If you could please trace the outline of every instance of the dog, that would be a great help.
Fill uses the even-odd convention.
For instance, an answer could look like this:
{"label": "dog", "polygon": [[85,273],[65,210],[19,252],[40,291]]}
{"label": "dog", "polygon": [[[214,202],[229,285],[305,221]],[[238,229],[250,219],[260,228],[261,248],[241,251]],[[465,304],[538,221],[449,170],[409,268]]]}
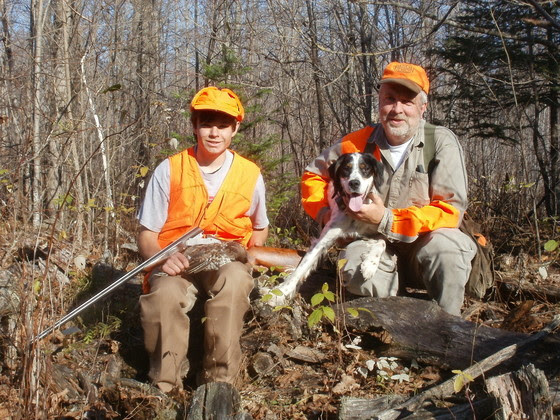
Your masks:
{"label": "dog", "polygon": [[331,180],[328,187],[328,195],[331,217],[323,228],[319,237],[304,256],[291,275],[287,277],[283,283],[274,289],[282,293],[271,293],[272,298],[266,302],[273,307],[285,304],[287,300],[292,299],[301,285],[316,267],[321,259],[336,242],[341,239],[355,240],[359,238],[369,238],[368,243],[371,252],[367,253],[367,257],[361,265],[362,272],[366,278],[372,277],[378,267],[380,258],[385,249],[386,245],[384,240],[371,238],[376,232],[373,226],[353,218],[346,212],[347,207],[354,212],[358,211],[362,205],[370,202],[368,194],[372,193],[377,194],[382,177],[383,165],[370,154],[358,153],[342,154],[328,169]]}

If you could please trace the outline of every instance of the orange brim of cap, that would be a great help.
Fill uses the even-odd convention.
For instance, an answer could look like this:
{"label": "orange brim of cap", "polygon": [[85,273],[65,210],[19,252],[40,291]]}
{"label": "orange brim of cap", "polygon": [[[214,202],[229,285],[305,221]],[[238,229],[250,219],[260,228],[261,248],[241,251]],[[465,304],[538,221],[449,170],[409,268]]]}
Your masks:
{"label": "orange brim of cap", "polygon": [[416,93],[421,93],[422,89],[419,85],[414,82],[407,79],[397,78],[387,78],[380,81],[379,80],[379,84],[389,83],[393,83],[401,85],[411,90]]}
{"label": "orange brim of cap", "polygon": [[239,121],[242,121],[244,116],[244,109],[239,99],[235,93],[228,89],[219,89],[213,86],[211,87],[203,88],[196,94],[191,103],[191,110],[195,110],[200,111],[205,110],[222,112],[235,118]]}

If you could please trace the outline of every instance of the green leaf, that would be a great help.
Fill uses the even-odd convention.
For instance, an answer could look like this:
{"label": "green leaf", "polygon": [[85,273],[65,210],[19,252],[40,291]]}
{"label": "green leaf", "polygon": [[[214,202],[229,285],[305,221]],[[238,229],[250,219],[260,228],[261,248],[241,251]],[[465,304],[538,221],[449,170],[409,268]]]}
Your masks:
{"label": "green leaf", "polygon": [[318,305],[319,304],[323,301],[325,297],[323,294],[319,293],[316,294],[311,297],[311,304],[313,307]]}
{"label": "green leaf", "polygon": [[323,307],[323,314],[332,322],[334,322],[335,318],[335,314],[334,310],[330,307]]}
{"label": "green leaf", "polygon": [[461,391],[462,387],[463,389],[464,381],[464,377],[462,374],[458,374],[455,379],[454,382],[454,391],[457,392]]}
{"label": "green leaf", "polygon": [[144,166],[139,169],[139,173],[141,177],[145,177],[149,171],[149,167],[145,166]]}
{"label": "green leaf", "polygon": [[324,293],[328,292],[328,284],[326,283],[325,282],[322,286],[322,292]]}
{"label": "green leaf", "polygon": [[373,316],[374,315],[372,311],[370,309],[362,307],[358,307],[360,308],[355,308],[359,311],[363,311],[368,313]]}
{"label": "green leaf", "polygon": [[316,309],[315,309],[311,314],[308,319],[308,327],[312,327],[318,323],[321,319],[323,314],[323,311],[321,307]]}
{"label": "green leaf", "polygon": [[261,299],[262,302],[266,302],[270,301],[273,297],[274,296],[270,293],[266,293],[268,294],[263,295]]}
{"label": "green leaf", "polygon": [[116,91],[120,90],[122,86],[121,84],[115,84],[111,86],[110,86],[102,91],[102,93],[104,93]]}
{"label": "green leaf", "polygon": [[280,290],[278,289],[274,289],[269,292],[277,296],[283,296],[283,292]]}
{"label": "green leaf", "polygon": [[550,240],[546,242],[544,246],[545,251],[550,252],[551,252],[555,251],[558,247],[559,245],[557,241],[555,240]]}
{"label": "green leaf", "polygon": [[359,315],[359,311],[354,308],[347,308],[347,311],[352,317],[357,318]]}
{"label": "green leaf", "polygon": [[273,308],[273,312],[277,312],[282,310],[285,309],[293,310],[293,308],[291,306],[287,305],[278,305]]}
{"label": "green leaf", "polygon": [[324,294],[325,298],[331,302],[333,302],[335,301],[335,297],[334,293],[330,291],[326,291]]}

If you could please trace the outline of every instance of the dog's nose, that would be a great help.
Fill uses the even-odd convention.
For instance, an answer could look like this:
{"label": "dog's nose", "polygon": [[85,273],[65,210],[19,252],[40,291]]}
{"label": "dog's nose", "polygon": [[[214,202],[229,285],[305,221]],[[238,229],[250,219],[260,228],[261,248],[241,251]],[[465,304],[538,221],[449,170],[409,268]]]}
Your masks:
{"label": "dog's nose", "polygon": [[349,182],[350,189],[351,187],[354,190],[359,188],[360,186],[360,181],[355,179],[351,180]]}

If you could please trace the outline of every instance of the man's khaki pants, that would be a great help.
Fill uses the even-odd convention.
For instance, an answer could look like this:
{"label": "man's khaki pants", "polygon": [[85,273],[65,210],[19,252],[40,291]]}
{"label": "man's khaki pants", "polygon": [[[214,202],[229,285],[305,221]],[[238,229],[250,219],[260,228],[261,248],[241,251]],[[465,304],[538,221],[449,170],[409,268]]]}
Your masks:
{"label": "man's khaki pants", "polygon": [[458,229],[444,228],[421,235],[414,243],[388,243],[377,270],[371,278],[363,278],[361,267],[367,259],[368,246],[367,241],[360,240],[350,243],[345,250],[340,253],[339,258],[347,260],[342,272],[342,281],[349,292],[361,296],[385,297],[396,295],[399,289],[405,286],[424,287],[445,311],[454,315],[460,315],[464,297],[465,289],[471,270],[471,262],[476,253],[476,246],[470,238]]}
{"label": "man's khaki pants", "polygon": [[192,309],[200,291],[208,295],[208,299],[205,303],[203,370],[199,378],[203,382],[233,382],[239,370],[242,357],[240,343],[244,316],[249,307],[249,295],[255,284],[247,265],[238,262],[232,262],[223,266],[217,271],[207,272],[194,276],[189,281],[179,276],[170,276],[155,273],[150,276],[150,293],[140,296],[141,320],[144,331],[144,343],[150,357],[150,366],[149,377],[162,391],[167,392],[176,386],[182,388],[182,378],[185,374],[186,358],[188,348],[190,320],[187,313]]}

